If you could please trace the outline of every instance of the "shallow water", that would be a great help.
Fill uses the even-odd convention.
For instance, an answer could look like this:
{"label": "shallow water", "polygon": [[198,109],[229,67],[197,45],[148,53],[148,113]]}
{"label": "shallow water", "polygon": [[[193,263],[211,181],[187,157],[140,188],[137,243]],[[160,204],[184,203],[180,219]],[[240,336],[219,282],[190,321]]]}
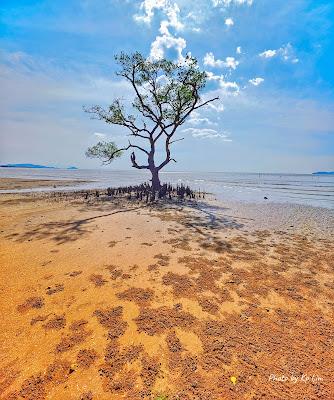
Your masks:
{"label": "shallow water", "polygon": [[[189,185],[194,189],[214,193],[218,199],[227,200],[235,200],[249,202],[272,202],[301,204],[334,209],[334,175],[286,174],[272,174],[208,172],[161,172],[161,180],[175,184],[182,183]],[[77,189],[102,188],[109,186],[116,186],[137,184],[150,179],[149,173],[142,171],[120,171],[107,169],[99,170],[26,169],[16,169],[0,168],[0,177],[7,177],[31,179],[66,179],[73,180],[77,179],[91,181],[74,187]],[[59,190],[60,187],[48,189],[46,190]],[[63,190],[71,190],[71,187],[67,187]],[[16,191],[32,191],[24,189]],[[38,191],[47,189],[33,189]]]}

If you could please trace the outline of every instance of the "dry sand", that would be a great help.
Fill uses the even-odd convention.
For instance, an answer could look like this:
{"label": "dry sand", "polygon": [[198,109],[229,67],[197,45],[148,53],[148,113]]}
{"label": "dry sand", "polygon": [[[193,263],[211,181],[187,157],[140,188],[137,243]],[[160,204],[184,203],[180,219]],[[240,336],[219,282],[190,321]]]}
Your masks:
{"label": "dry sand", "polygon": [[[131,202],[53,198],[49,196],[20,194],[0,196],[1,332],[0,399],[170,399],[197,399],[201,400],[232,399],[334,399],[334,348],[334,306],[333,242],[328,221],[332,214],[323,210],[322,219],[326,228],[313,229],[320,221],[311,221],[312,210],[291,214],[287,221],[269,220],[275,206],[271,205],[256,212],[255,208],[243,206],[196,203],[153,206]],[[231,375],[237,378],[235,386],[230,380]]]}

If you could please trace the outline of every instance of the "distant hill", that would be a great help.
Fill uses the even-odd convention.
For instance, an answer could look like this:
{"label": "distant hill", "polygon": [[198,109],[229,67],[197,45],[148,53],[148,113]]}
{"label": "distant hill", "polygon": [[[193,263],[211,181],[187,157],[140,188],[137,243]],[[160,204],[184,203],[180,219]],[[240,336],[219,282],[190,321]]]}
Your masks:
{"label": "distant hill", "polygon": [[26,163],[28,164],[12,164],[0,165],[0,167],[15,168],[42,168],[55,169],[55,167],[46,166],[33,164]]}
{"label": "distant hill", "polygon": [[313,172],[312,175],[334,175],[334,171],[320,171],[318,172]]}
{"label": "distant hill", "polygon": [[[56,167],[48,166],[32,164],[28,163],[25,163],[21,164],[10,164],[0,165],[0,167],[9,168],[24,168],[41,169],[59,169]],[[70,170],[74,170],[78,169],[78,168],[74,166],[71,166],[66,169]]]}

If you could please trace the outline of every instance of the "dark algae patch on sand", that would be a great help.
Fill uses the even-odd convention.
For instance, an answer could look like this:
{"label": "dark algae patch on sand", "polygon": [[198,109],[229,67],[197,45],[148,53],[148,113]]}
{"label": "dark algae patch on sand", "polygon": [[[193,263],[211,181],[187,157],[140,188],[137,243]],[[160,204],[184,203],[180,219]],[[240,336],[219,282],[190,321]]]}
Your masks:
{"label": "dark algae patch on sand", "polygon": [[54,329],[58,330],[64,328],[66,324],[66,320],[64,315],[59,315],[61,316],[56,316],[48,321],[47,323],[43,325],[44,329],[49,330]]}
{"label": "dark algae patch on sand", "polygon": [[56,347],[56,353],[63,353],[68,351],[74,347],[84,342],[87,338],[92,332],[87,330],[86,331],[86,327],[87,321],[83,320],[79,320],[72,323],[70,327],[70,332],[66,335],[62,336],[60,343]]}
{"label": "dark algae patch on sand", "polygon": [[23,303],[18,306],[17,305],[17,310],[21,313],[23,313],[31,309],[39,309],[43,307],[44,305],[44,301],[42,297],[30,297]]}
{"label": "dark algae patch on sand", "polygon": [[102,275],[98,274],[91,274],[89,278],[90,282],[92,282],[95,286],[96,287],[100,287],[107,283],[107,280],[104,279]]}
{"label": "dark algae patch on sand", "polygon": [[156,309],[150,308],[142,308],[139,315],[135,320],[139,332],[144,332],[151,336],[162,333],[171,328],[176,327],[184,327],[182,328],[190,327],[196,322],[196,318],[189,313],[173,308],[169,308],[164,306]]}
{"label": "dark algae patch on sand", "polygon": [[116,339],[124,334],[128,325],[127,322],[123,321],[122,317],[123,311],[123,307],[119,306],[109,309],[101,310],[97,310],[92,314],[97,318],[99,322],[104,328],[108,329],[108,338],[112,339]]}
{"label": "dark algae patch on sand", "polygon": [[85,369],[89,368],[92,364],[93,365],[98,358],[98,356],[95,350],[93,349],[82,349],[78,352],[77,357],[77,365]]}
{"label": "dark algae patch on sand", "polygon": [[140,288],[132,287],[118,294],[117,293],[117,297],[124,300],[131,301],[138,303],[140,305],[144,305],[150,302],[153,298],[154,293],[152,289],[146,289]]}

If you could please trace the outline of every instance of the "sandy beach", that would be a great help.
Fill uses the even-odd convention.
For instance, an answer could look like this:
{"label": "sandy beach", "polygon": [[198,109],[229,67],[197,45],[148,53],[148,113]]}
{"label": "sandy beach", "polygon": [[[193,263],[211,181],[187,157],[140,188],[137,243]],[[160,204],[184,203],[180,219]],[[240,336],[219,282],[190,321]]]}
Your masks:
{"label": "sandy beach", "polygon": [[103,196],[86,200],[81,196],[59,197],[35,192],[35,194],[0,194],[1,333],[0,399],[71,399],[75,400],[104,399],[232,400],[249,399],[332,399],[334,391],[334,341],[333,211],[303,206],[268,204],[264,205],[218,202],[211,198],[199,201],[146,204],[135,201],[113,200]]}

